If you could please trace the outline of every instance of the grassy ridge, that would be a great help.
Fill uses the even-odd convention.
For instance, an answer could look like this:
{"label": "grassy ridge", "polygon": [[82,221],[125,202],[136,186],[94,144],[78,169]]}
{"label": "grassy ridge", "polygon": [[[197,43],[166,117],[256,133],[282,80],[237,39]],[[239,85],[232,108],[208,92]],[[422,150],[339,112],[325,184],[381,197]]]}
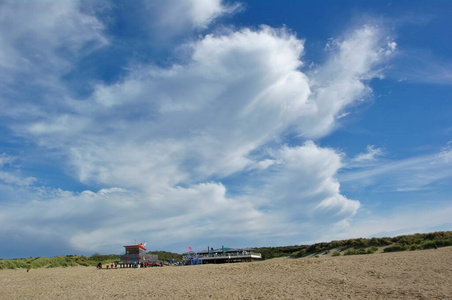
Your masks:
{"label": "grassy ridge", "polygon": [[[89,257],[73,255],[61,256],[53,257],[49,258],[45,257],[9,259],[0,259],[0,269],[16,269],[20,268],[27,269],[33,269],[45,267],[48,268],[59,267],[82,266],[95,266],[100,262],[104,265],[107,263],[111,263],[119,260],[119,255],[105,255],[95,254]],[[160,260],[166,262],[171,259],[175,261],[182,261],[182,255],[175,253],[163,251],[148,252],[151,254],[158,255]]]}
{"label": "grassy ridge", "polygon": [[[443,232],[438,232],[422,234],[404,235],[391,238],[389,237],[364,239],[363,238],[333,241],[326,243],[318,243],[311,245],[288,246],[278,247],[267,247],[255,248],[253,252],[261,252],[263,259],[268,259],[280,257],[288,257],[297,258],[323,254],[331,252],[332,256],[346,255],[373,254],[381,247],[385,247],[384,252],[430,249],[438,247],[452,246],[452,231],[445,231]],[[105,255],[95,254],[90,257],[71,255],[48,258],[44,257],[12,259],[0,259],[0,269],[13,269],[22,268],[26,269],[78,266],[95,266],[99,261],[103,264],[114,262],[119,260],[119,255]],[[171,259],[175,261],[179,261],[183,258],[181,254],[163,251],[154,251],[148,253],[158,255],[160,260],[166,262]]]}
{"label": "grassy ridge", "polygon": [[106,255],[94,254],[93,256],[89,257],[73,255],[61,256],[53,257],[49,258],[45,257],[10,259],[0,260],[0,269],[15,269],[20,268],[29,269],[33,269],[45,267],[49,268],[58,267],[83,266],[96,266],[100,261],[104,264],[113,262],[119,260],[119,255]]}
{"label": "grassy ridge", "polygon": [[268,247],[256,248],[253,250],[262,254],[263,259],[269,259],[279,257],[291,257],[296,258],[322,254],[334,250],[333,256],[341,255],[342,251],[344,255],[371,254],[376,252],[379,247],[386,247],[383,252],[393,252],[398,251],[430,249],[438,247],[452,246],[452,231],[447,231],[443,232],[438,232],[422,234],[405,235],[393,237],[373,238],[368,239],[362,238],[335,241],[322,243],[318,243],[311,245],[288,246],[278,247]]}
{"label": "grassy ridge", "polygon": [[158,255],[159,260],[164,262],[168,262],[170,260],[177,261],[181,261],[183,256],[184,255],[176,253],[164,251],[152,251],[147,253],[153,255]]}

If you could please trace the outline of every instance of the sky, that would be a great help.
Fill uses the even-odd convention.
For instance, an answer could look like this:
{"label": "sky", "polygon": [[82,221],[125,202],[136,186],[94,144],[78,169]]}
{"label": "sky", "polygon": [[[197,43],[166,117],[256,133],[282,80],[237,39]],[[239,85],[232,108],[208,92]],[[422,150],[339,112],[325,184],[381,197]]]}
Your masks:
{"label": "sky", "polygon": [[221,247],[253,247],[297,245],[351,238],[391,236],[452,229],[452,41],[450,37],[452,8],[451,1],[260,1],[183,0],[123,1],[5,1],[0,1],[0,258],[67,255],[120,254],[124,245],[147,241],[147,249],[179,252]]}

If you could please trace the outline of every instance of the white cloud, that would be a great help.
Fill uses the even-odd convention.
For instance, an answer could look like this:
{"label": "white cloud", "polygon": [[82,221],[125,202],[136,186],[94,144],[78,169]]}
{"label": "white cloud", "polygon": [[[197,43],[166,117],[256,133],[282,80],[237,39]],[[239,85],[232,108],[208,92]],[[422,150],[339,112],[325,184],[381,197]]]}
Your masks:
{"label": "white cloud", "polygon": [[399,82],[406,81],[413,83],[423,83],[439,85],[448,85],[452,84],[452,63],[449,58],[434,56],[430,49],[403,49],[403,50],[398,57],[397,63],[387,72],[389,77],[396,78]]}
{"label": "white cloud", "polygon": [[310,76],[310,85],[313,93],[309,99],[310,114],[302,120],[299,129],[302,134],[308,137],[320,137],[326,135],[334,129],[337,120],[343,116],[343,110],[349,106],[360,101],[371,93],[370,87],[366,84],[368,80],[381,76],[381,66],[395,49],[396,44],[384,36],[384,31],[375,26],[365,26],[351,32],[347,37],[341,40],[331,40],[327,48],[331,53],[331,57],[325,64],[314,70]]}
{"label": "white cloud", "polygon": [[[101,24],[94,17],[81,13],[75,1],[64,4],[47,4],[39,8],[43,17],[53,12],[47,21],[37,21],[36,32],[10,20],[7,26],[17,25],[16,33],[7,34],[1,43],[15,51],[14,41],[27,36],[33,41],[38,53],[50,62],[46,69],[28,48],[16,49],[36,67],[26,75],[38,79],[40,72],[50,71],[58,97],[51,93],[39,101],[20,98],[9,102],[8,114],[18,120],[10,125],[15,134],[37,143],[41,149],[62,153],[69,162],[71,174],[81,182],[102,187],[99,191],[71,192],[58,189],[33,187],[31,182],[21,192],[21,201],[11,197],[11,186],[0,186],[0,193],[6,200],[1,203],[0,226],[3,232],[20,227],[16,234],[33,238],[36,243],[43,243],[52,237],[69,249],[104,252],[113,251],[115,246],[133,238],[154,239],[154,243],[161,246],[192,241],[202,244],[204,239],[233,238],[241,245],[250,241],[261,245],[283,241],[296,243],[307,237],[307,227],[311,237],[338,224],[346,224],[359,208],[360,203],[341,194],[336,174],[342,166],[341,156],[332,149],[318,147],[314,142],[307,142],[301,146],[282,146],[276,141],[284,134],[299,135],[303,138],[324,136],[332,131],[343,109],[364,97],[370,90],[366,82],[379,74],[378,70],[394,47],[376,27],[364,27],[355,31],[348,37],[337,41],[326,64],[309,74],[303,72],[303,41],[287,30],[263,26],[255,30],[246,28],[221,34],[208,34],[184,45],[185,60],[166,68],[147,65],[129,69],[128,73],[115,83],[95,83],[93,93],[82,99],[74,99],[66,93],[61,77],[90,44],[105,45]],[[168,20],[181,16],[181,21],[174,27],[190,25],[194,28],[204,28],[215,18],[233,9],[220,2],[165,2],[159,9],[175,8]],[[241,191],[229,195],[227,180],[244,180]],[[22,9],[21,14],[34,16],[31,10]],[[0,238],[7,240],[13,236],[6,232]],[[19,204],[21,213],[18,217],[13,215]],[[46,45],[44,39],[52,36],[52,43]],[[14,66],[17,73],[22,67]]]}
{"label": "white cloud", "polygon": [[185,65],[175,65],[171,69],[143,68],[132,72],[122,81],[109,86],[98,84],[91,99],[87,102],[74,101],[70,110],[78,113],[69,115],[65,113],[55,118],[32,123],[25,130],[43,144],[54,145],[57,138],[59,143],[70,149],[73,163],[81,173],[81,180],[96,180],[103,183],[117,184],[114,178],[123,178],[121,173],[134,173],[129,179],[145,186],[136,176],[147,177],[151,183],[155,175],[165,181],[171,177],[171,184],[177,184],[186,180],[185,169],[189,167],[192,180],[213,175],[223,176],[242,170],[252,163],[247,157],[250,152],[267,142],[297,120],[303,113],[304,105],[310,92],[306,76],[296,69],[302,64],[299,58],[303,50],[302,42],[285,31],[264,27],[258,31],[244,30],[224,36],[208,36],[188,46],[192,49],[192,59]]}
{"label": "white cloud", "polygon": [[[151,239],[154,244],[161,247],[170,246],[175,239],[180,243],[202,243],[206,240],[234,238],[235,242],[244,245],[251,240],[260,245],[282,241],[300,242],[299,228],[310,226],[311,231],[300,236],[311,237],[341,221],[345,221],[355,214],[359,207],[359,201],[350,200],[339,194],[339,185],[334,176],[340,165],[340,156],[330,149],[322,149],[310,142],[295,148],[286,147],[276,153],[279,163],[259,172],[256,180],[264,183],[250,186],[250,194],[233,197],[227,196],[227,189],[223,184],[215,182],[200,183],[185,188],[169,186],[165,189],[140,192],[118,188],[103,189],[97,192],[87,191],[79,193],[48,189],[39,191],[42,199],[1,206],[0,224],[6,233],[15,227],[14,233],[23,236],[34,236],[33,242],[39,244],[51,236],[61,244],[78,251],[91,252],[101,251],[107,253],[114,251],[117,246],[130,242],[131,238]],[[32,199],[37,195],[30,189],[27,196]],[[18,215],[14,214],[18,208],[22,212]],[[240,231],[240,238],[235,234]]]}
{"label": "white cloud", "polygon": [[1,155],[0,153],[0,167],[3,167],[4,165],[8,165],[12,163],[16,160],[16,158],[8,155],[6,153],[2,153]]}
{"label": "white cloud", "polygon": [[278,161],[270,159],[264,159],[264,160],[257,162],[255,168],[262,170],[266,169],[278,162]]}
{"label": "white cloud", "polygon": [[17,157],[10,156],[3,152],[0,156],[0,184],[12,185],[14,186],[25,187],[29,186],[34,183],[37,179],[33,177],[23,177],[21,174],[19,169],[13,164],[17,159]]}
{"label": "white cloud", "polygon": [[[258,225],[261,214],[254,209],[251,203],[225,197],[226,189],[222,184],[212,182],[195,185],[189,188],[170,188],[162,194],[145,194],[117,188],[104,189],[97,192],[87,191],[76,193],[58,190],[42,190],[42,199],[19,204],[3,205],[0,216],[1,231],[8,237],[10,233],[26,236],[34,236],[34,242],[39,244],[49,236],[54,236],[55,241],[81,251],[113,251],[116,246],[129,242],[132,237],[153,238],[153,243],[164,246],[170,244],[175,238],[180,241],[197,240],[208,237],[225,236],[240,229],[245,237],[260,230]],[[16,213],[19,209],[21,214]]]}
{"label": "white cloud", "polygon": [[352,184],[361,188],[374,187],[378,186],[379,190],[404,192],[405,191],[428,190],[439,184],[447,184],[447,180],[452,179],[452,167],[451,169],[452,160],[450,159],[452,151],[448,148],[444,148],[441,152],[427,155],[409,158],[397,161],[386,160],[376,164],[361,166],[361,168],[349,171],[345,171],[339,176],[340,182]]}
{"label": "white cloud", "polygon": [[79,1],[56,1],[20,2],[7,1],[0,3],[0,116],[29,119],[40,118],[46,119],[49,113],[53,111],[58,107],[64,106],[67,95],[66,87],[61,77],[69,72],[78,60],[99,48],[108,44],[108,40],[102,35],[104,27],[94,16],[82,12]]}
{"label": "white cloud", "polygon": [[441,226],[447,225],[450,230],[450,216],[452,212],[452,206],[448,203],[442,203],[435,206],[428,205],[421,208],[412,209],[408,208],[395,210],[382,215],[367,215],[363,218],[358,219],[344,226],[337,230],[333,230],[326,235],[316,241],[326,241],[350,238],[382,237],[393,236],[423,232],[430,232],[438,230]]}
{"label": "white cloud", "polygon": [[[98,84],[90,101],[86,103],[75,102],[71,110],[78,112],[67,121],[67,116],[31,124],[28,131],[45,143],[45,131],[52,133],[52,144],[57,136],[70,144],[74,135],[81,135],[90,142],[77,139],[77,145],[71,145],[72,162],[81,172],[83,180],[95,179],[106,184],[117,172],[110,167],[121,169],[124,162],[130,170],[144,170],[143,166],[150,165],[145,173],[156,173],[155,165],[156,155],[168,167],[158,171],[174,170],[172,184],[183,182],[187,177],[183,169],[190,168],[190,178],[197,180],[206,176],[224,176],[242,170],[251,165],[248,154],[268,142],[288,128],[296,125],[305,136],[323,136],[333,129],[335,115],[344,107],[357,100],[368,89],[362,81],[380,60],[379,35],[375,28],[366,28],[356,31],[349,40],[341,42],[338,51],[324,67],[320,68],[313,81],[316,93],[312,95],[308,77],[300,71],[303,43],[285,30],[263,27],[257,31],[247,29],[220,36],[209,35],[187,46],[191,51],[191,59],[184,65],[175,65],[169,69],[161,69],[150,66],[133,71],[124,80],[111,85]],[[126,158],[129,153],[133,153],[138,164],[129,164],[134,161]],[[329,78],[332,69],[339,69],[339,74]],[[101,148],[92,140],[102,140]],[[102,132],[110,132],[106,137],[98,136]],[[63,124],[72,124],[67,129]]]}
{"label": "white cloud", "polygon": [[[68,1],[58,2],[45,1],[28,3],[20,2],[2,2],[0,23],[1,37],[0,43],[1,47],[0,66],[2,70],[10,72],[18,72],[24,74],[43,69],[52,73],[56,71],[60,72],[66,70],[70,61],[86,51],[106,44],[107,40],[102,35],[103,25],[93,16],[81,12],[78,1]],[[88,49],[82,49],[89,43]],[[39,78],[32,78],[38,81]]]}
{"label": "white cloud", "polygon": [[357,156],[353,158],[351,164],[358,164],[370,162],[376,161],[377,157],[382,156],[384,155],[384,151],[380,148],[376,148],[376,147],[372,145],[368,145],[366,151],[367,149],[367,152],[358,154]]}
{"label": "white cloud", "polygon": [[275,154],[279,163],[271,167],[262,179],[264,182],[263,186],[258,186],[257,190],[253,192],[262,197],[272,199],[267,209],[282,212],[287,220],[301,220],[315,223],[319,222],[326,227],[341,220],[348,219],[356,213],[360,206],[358,201],[350,200],[340,194],[338,182],[335,178],[336,173],[342,166],[340,155],[331,149],[318,147],[312,142],[308,142],[301,146],[292,148],[288,147],[283,148]]}
{"label": "white cloud", "polygon": [[3,183],[16,185],[21,186],[28,186],[35,182],[37,178],[32,177],[28,177],[24,178],[17,176],[9,172],[0,171],[0,179]]}
{"label": "white cloud", "polygon": [[224,4],[222,0],[163,0],[147,3],[147,10],[150,14],[151,23],[155,34],[162,38],[170,37],[182,34],[190,30],[201,30],[205,29],[218,18],[225,15],[231,14],[239,10],[242,6],[238,3],[232,4]]}
{"label": "white cloud", "polygon": [[[216,18],[222,15],[232,13],[237,10],[241,5],[237,3],[233,5],[226,5],[222,4],[223,0],[190,0],[185,2],[188,4],[188,15],[189,15],[193,25],[196,28],[205,28]],[[181,3],[180,0],[176,2]]]}

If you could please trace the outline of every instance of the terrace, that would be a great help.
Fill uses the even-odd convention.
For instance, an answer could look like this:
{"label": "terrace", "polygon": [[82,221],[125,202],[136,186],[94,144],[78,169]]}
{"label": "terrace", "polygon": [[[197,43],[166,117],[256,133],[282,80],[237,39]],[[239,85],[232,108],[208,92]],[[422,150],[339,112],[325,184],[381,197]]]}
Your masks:
{"label": "terrace", "polygon": [[[208,250],[197,252],[192,251],[186,254],[184,258],[184,262],[189,262],[185,264],[197,264],[201,263],[205,264],[210,263],[226,263],[245,262],[249,262],[262,259],[261,253],[252,252],[253,249],[248,248],[244,249],[225,248],[223,247],[219,249],[208,248]],[[197,263],[189,263],[195,261]]]}

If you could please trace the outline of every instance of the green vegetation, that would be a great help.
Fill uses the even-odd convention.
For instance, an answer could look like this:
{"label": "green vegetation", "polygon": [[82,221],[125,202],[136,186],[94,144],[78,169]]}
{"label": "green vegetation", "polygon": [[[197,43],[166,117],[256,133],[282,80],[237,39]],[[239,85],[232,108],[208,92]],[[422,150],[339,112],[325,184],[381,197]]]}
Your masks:
{"label": "green vegetation", "polygon": [[369,247],[371,248],[367,249],[366,254],[372,254],[376,252],[377,250],[378,252],[378,247]]}
{"label": "green vegetation", "polygon": [[164,262],[167,263],[168,263],[169,260],[178,261],[182,261],[182,259],[183,255],[181,254],[171,252],[163,251],[153,251],[147,253],[153,255],[158,255],[159,260]]}
{"label": "green vegetation", "polygon": [[351,248],[353,249],[350,249],[346,251],[345,250],[344,256],[349,255],[359,255],[368,254],[364,248],[355,249]]}
{"label": "green vegetation", "polygon": [[262,258],[264,259],[268,259],[280,257],[292,257],[296,254],[301,252],[305,253],[306,251],[306,247],[308,246],[286,246],[284,247],[271,247],[255,248],[252,252],[257,252],[262,254]]}
{"label": "green vegetation", "polygon": [[378,249],[378,247],[371,247],[367,249],[363,248],[357,248],[359,249],[352,248],[345,251],[344,255],[358,255],[371,254],[375,253]]}
{"label": "green vegetation", "polygon": [[429,249],[448,246],[452,246],[452,231],[447,231],[445,232],[437,232],[425,234],[406,235],[393,238],[394,245],[391,246],[384,249],[384,252],[391,252],[411,250],[411,251],[418,250]]}
{"label": "green vegetation", "polygon": [[311,245],[306,245],[279,247],[269,247],[257,248],[253,251],[262,253],[263,259],[269,259],[279,257],[288,257],[297,258],[324,254],[330,251],[336,251],[331,255],[338,256],[344,251],[344,255],[350,255],[373,254],[378,250],[378,247],[385,247],[383,252],[393,252],[398,251],[431,249],[437,247],[452,246],[452,231],[447,231],[443,232],[438,232],[423,234],[404,235],[391,238],[387,237],[366,239],[362,238],[334,241],[326,243],[318,243]]}
{"label": "green vegetation", "polygon": [[[9,259],[0,259],[0,270],[5,269],[16,269],[20,268],[27,269],[33,269],[45,267],[46,268],[80,266],[95,266],[100,262],[103,264],[111,263],[119,260],[119,255],[103,255],[96,253],[89,257],[73,255],[61,256],[47,258],[45,257]],[[177,261],[182,261],[182,255],[175,253],[163,251],[155,251],[148,254],[158,255],[160,260],[166,262],[170,259]]]}
{"label": "green vegetation", "polygon": [[96,266],[100,261],[104,264],[120,260],[118,255],[106,255],[94,254],[93,256],[89,257],[73,255],[61,256],[54,257],[48,258],[44,257],[11,259],[0,260],[0,269],[15,269],[20,268],[29,269],[33,269],[45,267],[49,268],[58,267],[81,266]]}
{"label": "green vegetation", "polygon": [[[452,246],[452,231],[421,234],[405,235],[394,237],[372,238],[368,239],[362,238],[334,241],[327,243],[318,243],[311,245],[299,245],[279,247],[266,247],[256,248],[252,251],[261,253],[263,259],[268,259],[280,257],[285,257],[298,258],[311,256],[314,257],[331,252],[333,256],[349,255],[362,255],[375,253],[380,247],[384,247],[383,252],[411,251],[438,248],[448,246]],[[90,257],[71,255],[48,258],[43,257],[12,259],[0,259],[0,269],[15,269],[19,268],[28,269],[32,269],[46,267],[95,266],[98,262],[109,263],[119,260],[119,255],[101,255],[97,253]],[[167,262],[171,259],[174,261],[181,261],[183,255],[175,253],[163,251],[147,252],[153,255],[158,255],[161,261]]]}
{"label": "green vegetation", "polygon": [[384,249],[385,254],[386,253],[391,252],[397,252],[404,251],[408,249],[408,246],[404,245],[393,245],[395,246],[390,246]]}

